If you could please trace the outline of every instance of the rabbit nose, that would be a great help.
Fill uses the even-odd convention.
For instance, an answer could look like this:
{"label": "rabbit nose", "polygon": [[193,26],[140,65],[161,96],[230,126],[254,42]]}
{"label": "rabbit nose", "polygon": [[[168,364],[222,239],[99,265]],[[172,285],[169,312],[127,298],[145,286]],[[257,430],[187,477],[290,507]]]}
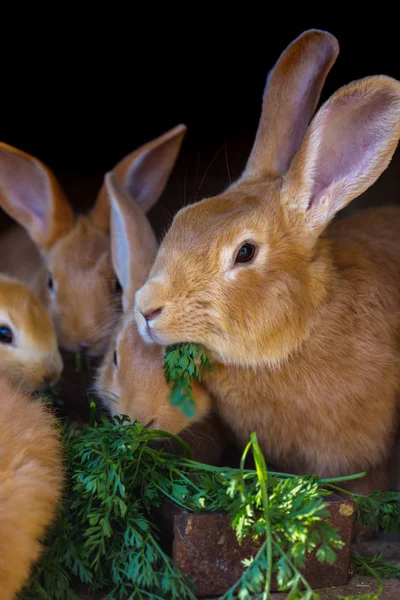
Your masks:
{"label": "rabbit nose", "polygon": [[147,322],[156,318],[160,315],[162,311],[162,307],[157,309],[156,309],[145,314],[141,313],[143,314],[143,316]]}

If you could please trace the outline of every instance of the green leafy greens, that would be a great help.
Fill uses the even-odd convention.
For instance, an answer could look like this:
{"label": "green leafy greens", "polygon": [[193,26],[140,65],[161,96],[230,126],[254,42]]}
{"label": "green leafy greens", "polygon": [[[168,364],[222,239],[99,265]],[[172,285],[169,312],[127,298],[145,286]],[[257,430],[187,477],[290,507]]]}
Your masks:
{"label": "green leafy greens", "polygon": [[171,405],[180,409],[187,418],[191,418],[195,416],[196,408],[192,392],[190,379],[194,378],[201,382],[201,368],[211,369],[211,364],[204,350],[200,345],[191,343],[186,343],[182,344],[178,344],[167,347],[165,358],[164,369],[165,376],[167,383],[172,383],[172,386],[169,398]]}
{"label": "green leafy greens", "polygon": [[[341,490],[340,482],[364,475],[323,480],[310,476],[301,477],[268,471],[255,434],[252,435],[237,469],[204,465],[184,456],[175,456],[151,446],[152,439],[169,434],[146,430],[137,422],[132,422],[126,416],[116,417],[113,422],[104,416],[96,423],[94,403],[90,408],[90,423],[79,429],[79,435],[65,424],[60,424],[65,450],[65,461],[69,483],[57,521],[47,537],[45,551],[22,595],[22,600],[76,600],[76,583],[86,584],[91,591],[101,590],[109,600],[195,600],[191,582],[184,578],[160,544],[159,533],[152,517],[154,512],[166,499],[190,511],[224,512],[230,515],[239,542],[248,536],[259,541],[258,552],[246,561],[242,576],[224,596],[224,600],[270,599],[272,576],[290,600],[318,600],[319,595],[311,589],[302,572],[308,554],[313,551],[321,562],[333,563],[343,543],[327,519],[326,494]],[[175,406],[186,410],[195,404],[190,394],[190,377],[200,378],[200,366],[210,366],[201,347],[187,346],[169,348],[166,360],[166,375],[173,384]],[[399,495],[388,493],[365,497],[353,495],[358,518],[366,522],[374,518],[377,527],[391,532],[400,520]],[[355,557],[356,566],[367,571],[398,575],[396,568],[385,565],[379,556],[374,562]],[[245,458],[251,450],[256,469],[245,469]],[[364,600],[379,598],[382,583],[376,595],[366,595]],[[184,453],[188,454],[185,443],[177,438]]]}
{"label": "green leafy greens", "polygon": [[90,590],[101,590],[108,593],[108,599],[194,599],[192,588],[159,545],[158,533],[150,514],[167,498],[191,511],[223,511],[230,514],[239,541],[249,534],[260,541],[260,548],[256,556],[248,560],[246,569],[237,584],[224,596],[225,600],[231,600],[236,592],[244,600],[254,593],[256,598],[268,599],[271,575],[276,574],[280,589],[287,590],[293,600],[318,597],[310,588],[301,573],[307,553],[316,549],[320,561],[333,562],[342,542],[327,521],[324,498],[336,480],[319,480],[314,477],[283,476],[268,471],[254,435],[246,452],[252,449],[255,457],[256,470],[236,469],[209,466],[150,447],[150,441],[160,433],[144,430],[138,422],[132,423],[124,416],[113,423],[103,416],[101,423],[85,425],[77,436],[65,426],[63,432],[70,483],[59,517],[47,540],[47,548],[23,596],[24,600],[43,599],[62,600],[75,598],[74,587],[75,579],[90,586]]}

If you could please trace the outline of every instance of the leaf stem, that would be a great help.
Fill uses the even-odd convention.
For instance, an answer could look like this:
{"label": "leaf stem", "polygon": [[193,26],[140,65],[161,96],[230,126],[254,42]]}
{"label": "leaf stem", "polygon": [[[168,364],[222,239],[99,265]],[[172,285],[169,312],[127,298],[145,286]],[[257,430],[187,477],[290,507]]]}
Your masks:
{"label": "leaf stem", "polygon": [[377,600],[382,593],[383,591],[383,581],[382,579],[376,571],[365,561],[363,559],[358,553],[357,555],[357,561],[362,564],[363,568],[367,571],[368,571],[371,576],[375,578],[379,585],[378,592],[377,590],[376,594],[372,597]]}
{"label": "leaf stem", "polygon": [[268,473],[266,463],[262,452],[257,440],[256,433],[253,432],[250,436],[258,479],[262,495],[264,517],[265,521],[267,549],[267,572],[264,589],[263,600],[269,600],[270,596],[270,590],[272,574],[272,561],[273,557],[272,550],[272,534],[271,523],[269,513],[269,504],[268,489],[267,485],[268,481]]}

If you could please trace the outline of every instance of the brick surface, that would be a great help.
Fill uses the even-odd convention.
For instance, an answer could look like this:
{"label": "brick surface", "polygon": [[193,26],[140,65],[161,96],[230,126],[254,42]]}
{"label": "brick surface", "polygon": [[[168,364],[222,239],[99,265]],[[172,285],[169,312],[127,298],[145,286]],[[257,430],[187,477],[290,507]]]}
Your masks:
{"label": "brick surface", "polygon": [[[173,559],[182,572],[193,580],[195,587],[195,593],[198,597],[223,595],[237,580],[243,571],[242,560],[250,557],[257,552],[259,545],[251,540],[246,540],[239,546],[229,518],[223,514],[194,514],[175,509],[173,533]],[[311,586],[315,588],[345,585],[349,579],[350,546],[353,528],[354,507],[352,502],[333,495],[326,498],[330,515],[329,521],[337,528],[342,539],[345,543],[345,547],[337,553],[335,565],[321,564],[312,554],[308,559],[304,573]],[[272,587],[276,591],[276,584]]]}

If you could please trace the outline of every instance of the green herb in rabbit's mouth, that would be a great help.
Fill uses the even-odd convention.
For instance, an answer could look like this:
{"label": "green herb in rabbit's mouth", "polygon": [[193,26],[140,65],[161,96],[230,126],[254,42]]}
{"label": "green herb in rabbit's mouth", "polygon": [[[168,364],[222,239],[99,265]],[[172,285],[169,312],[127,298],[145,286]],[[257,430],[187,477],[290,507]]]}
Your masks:
{"label": "green herb in rabbit's mouth", "polygon": [[193,397],[191,383],[191,378],[194,378],[201,383],[201,369],[207,368],[211,371],[212,367],[204,349],[199,344],[191,343],[183,343],[173,345],[167,347],[165,356],[164,369],[165,378],[168,383],[172,383],[171,390],[169,396],[169,401],[172,406],[180,409],[183,414],[188,418],[193,418],[196,413],[196,405]]}

